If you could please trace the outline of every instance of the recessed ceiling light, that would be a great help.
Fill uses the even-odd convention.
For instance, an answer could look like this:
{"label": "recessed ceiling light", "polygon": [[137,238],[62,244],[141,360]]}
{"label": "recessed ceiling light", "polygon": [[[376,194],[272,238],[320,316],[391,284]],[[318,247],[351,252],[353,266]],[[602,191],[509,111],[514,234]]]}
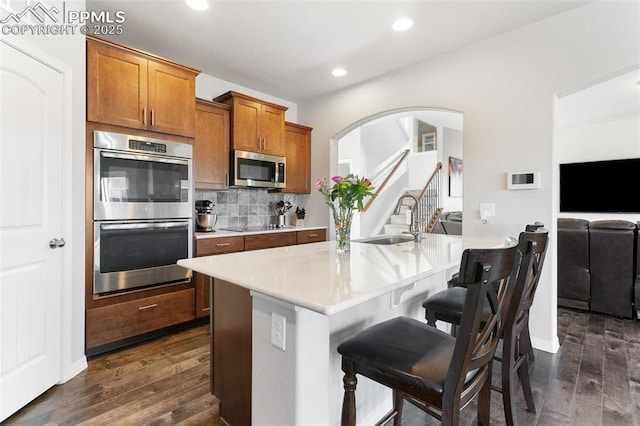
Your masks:
{"label": "recessed ceiling light", "polygon": [[347,73],[347,71],[345,69],[341,68],[334,68],[336,69],[332,70],[332,75],[336,77],[340,77],[346,75]]}
{"label": "recessed ceiling light", "polygon": [[208,4],[208,0],[185,0],[185,3],[191,8],[196,10],[201,11],[207,10],[209,6]]}
{"label": "recessed ceiling light", "polygon": [[409,29],[413,26],[413,20],[406,18],[400,18],[395,21],[392,26],[392,29],[396,31],[405,31]]}

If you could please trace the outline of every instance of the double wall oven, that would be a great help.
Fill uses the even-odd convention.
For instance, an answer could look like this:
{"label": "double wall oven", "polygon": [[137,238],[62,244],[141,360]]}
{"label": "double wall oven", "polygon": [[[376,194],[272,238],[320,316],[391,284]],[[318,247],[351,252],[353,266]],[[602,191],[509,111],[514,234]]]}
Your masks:
{"label": "double wall oven", "polygon": [[110,132],[94,131],[94,177],[93,181],[94,217],[94,295],[155,285],[184,282],[191,278],[191,271],[176,265],[178,259],[191,257],[193,228],[192,175],[192,146],[188,144]]}

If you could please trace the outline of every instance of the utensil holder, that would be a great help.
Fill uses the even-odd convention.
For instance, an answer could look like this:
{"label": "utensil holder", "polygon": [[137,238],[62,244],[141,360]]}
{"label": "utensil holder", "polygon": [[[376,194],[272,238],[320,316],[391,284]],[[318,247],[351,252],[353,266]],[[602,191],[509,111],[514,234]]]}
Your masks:
{"label": "utensil holder", "polygon": [[277,216],[277,220],[276,224],[277,228],[284,228],[285,226],[285,217],[282,213]]}

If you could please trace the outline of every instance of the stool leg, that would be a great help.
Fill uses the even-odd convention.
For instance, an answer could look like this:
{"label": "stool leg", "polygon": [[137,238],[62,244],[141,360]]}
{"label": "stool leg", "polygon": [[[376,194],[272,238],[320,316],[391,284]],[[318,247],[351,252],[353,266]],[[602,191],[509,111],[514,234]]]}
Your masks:
{"label": "stool leg", "polygon": [[527,353],[530,363],[530,365],[535,361],[535,357],[532,345],[531,340],[529,329],[528,318],[524,329],[523,330],[521,338],[521,344],[524,343],[525,349]]}
{"label": "stool leg", "polygon": [[509,426],[517,425],[516,410],[516,397],[513,384],[514,378],[515,359],[514,359],[517,348],[514,347],[515,340],[511,333],[505,333],[503,336],[503,349],[501,363],[502,396],[506,423]]}
{"label": "stool leg", "polygon": [[523,360],[518,369],[518,375],[520,379],[528,411],[534,413],[536,412],[534,399],[533,398],[529,373],[529,362],[526,354],[522,354]]}
{"label": "stool leg", "polygon": [[[491,389],[492,368],[492,364],[490,361],[487,368],[488,369],[487,376],[485,382],[482,387],[478,395],[477,416],[477,422],[478,426],[491,424],[490,423]],[[458,424],[457,422],[454,424]]]}
{"label": "stool leg", "polygon": [[343,358],[342,361],[342,369],[345,374],[343,379],[344,389],[344,394],[342,410],[341,426],[355,426],[356,421],[355,393],[357,381],[352,360]]}
{"label": "stool leg", "polygon": [[436,316],[435,311],[428,309],[426,309],[426,316],[427,324],[433,327],[436,327]]}
{"label": "stool leg", "polygon": [[404,398],[402,393],[395,390],[393,391],[394,397],[394,426],[401,426],[403,407]]}

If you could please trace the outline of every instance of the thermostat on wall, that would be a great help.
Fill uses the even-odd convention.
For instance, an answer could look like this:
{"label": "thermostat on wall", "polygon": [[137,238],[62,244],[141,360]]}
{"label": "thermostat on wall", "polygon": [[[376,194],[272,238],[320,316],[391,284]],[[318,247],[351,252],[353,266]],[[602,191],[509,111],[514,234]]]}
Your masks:
{"label": "thermostat on wall", "polygon": [[540,187],[539,176],[539,171],[520,171],[516,172],[507,172],[507,187],[509,190],[532,189],[537,189]]}

